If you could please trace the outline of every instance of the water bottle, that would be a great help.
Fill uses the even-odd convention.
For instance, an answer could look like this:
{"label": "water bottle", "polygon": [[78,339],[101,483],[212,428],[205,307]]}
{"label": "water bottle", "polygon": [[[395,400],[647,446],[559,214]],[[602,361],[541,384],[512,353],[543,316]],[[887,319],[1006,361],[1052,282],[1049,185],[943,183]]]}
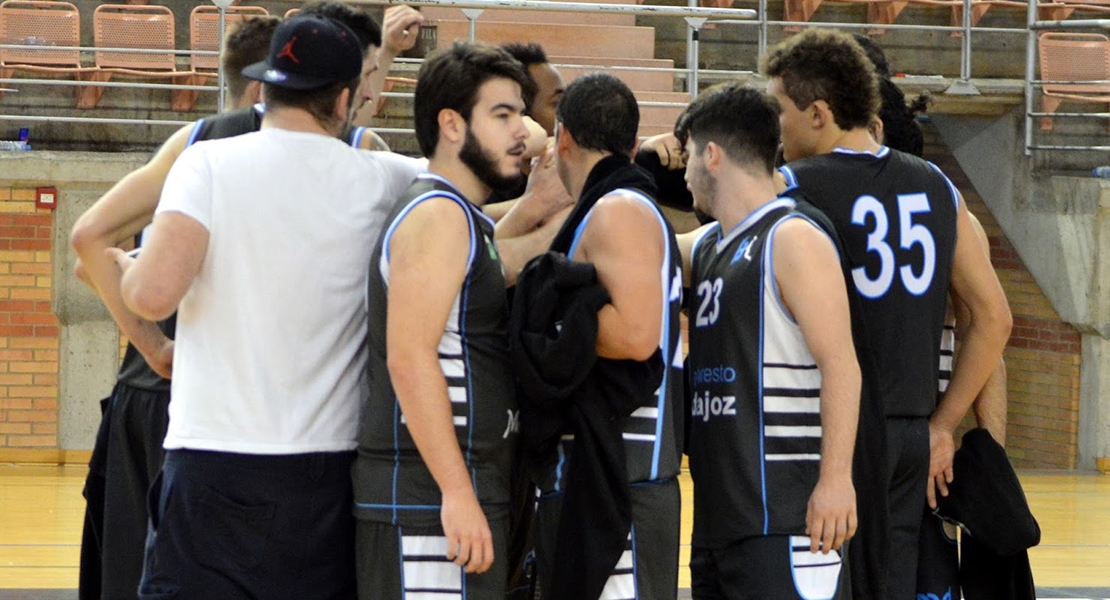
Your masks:
{"label": "water bottle", "polygon": [[1100,166],[1092,169],[1092,175],[1097,178],[1110,179],[1110,166]]}
{"label": "water bottle", "polygon": [[24,141],[0,140],[0,151],[26,151],[31,149],[30,145]]}

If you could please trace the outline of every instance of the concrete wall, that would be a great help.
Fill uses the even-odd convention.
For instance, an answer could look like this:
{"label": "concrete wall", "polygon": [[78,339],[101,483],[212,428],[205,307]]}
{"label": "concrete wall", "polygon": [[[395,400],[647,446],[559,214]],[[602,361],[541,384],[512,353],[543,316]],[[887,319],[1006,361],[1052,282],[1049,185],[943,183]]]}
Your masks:
{"label": "concrete wall", "polygon": [[[0,153],[0,244],[0,310],[10,311],[0,316],[0,425],[0,448],[91,449],[99,419],[99,399],[110,393],[119,359],[119,333],[98,298],[71,274],[75,259],[67,239],[75,219],[118,179],[141,164],[146,156],[130,154],[62,153],[43,152],[15,153]],[[52,212],[34,207],[35,187],[52,186],[58,189],[57,210]]]}

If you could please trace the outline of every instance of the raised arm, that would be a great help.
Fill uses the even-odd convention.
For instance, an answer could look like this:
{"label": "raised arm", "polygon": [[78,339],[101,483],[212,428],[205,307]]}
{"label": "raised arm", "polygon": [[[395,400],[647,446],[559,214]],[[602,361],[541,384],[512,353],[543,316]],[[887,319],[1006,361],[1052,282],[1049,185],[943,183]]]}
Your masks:
{"label": "raised arm", "polygon": [[661,335],[661,316],[664,300],[660,276],[664,254],[663,232],[654,212],[640,201],[621,195],[609,195],[595,205],[580,242],[581,255],[572,258],[594,263],[599,281],[609,293],[611,300],[598,314],[597,352],[600,357],[616,359],[647,360],[658,348]]}
{"label": "raised arm", "polygon": [[792,219],[779,226],[774,238],[774,271],[783,302],[796,321],[821,375],[820,408],[822,431],[820,472],[818,481],[810,497],[807,510],[807,533],[811,538],[811,552],[836,550],[854,534],[857,526],[856,499],[852,479],[852,462],[859,412],[861,376],[853,344],[846,288],[834,246],[825,234],[805,221]]}
{"label": "raised arm", "polygon": [[465,279],[470,241],[466,216],[458,204],[446,198],[432,198],[413,208],[396,229],[389,243],[389,282],[387,300],[387,344],[388,368],[394,389],[409,430],[422,458],[442,493],[441,519],[448,542],[447,557],[470,572],[485,572],[494,560],[491,531],[477,498],[457,440],[446,381],[438,360],[438,349],[451,309]]}
{"label": "raised arm", "polygon": [[124,303],[120,291],[120,270],[105,251],[129,241],[151,222],[170,169],[185,147],[192,126],[186,126],[171,136],[148,163],[124,177],[77,220],[71,233],[71,242],[79,258],[85,281],[94,287],[122,332],[160,375],[169,376],[170,342],[154,323],[135,315]]}
{"label": "raised arm", "polygon": [[964,202],[960,199],[957,217],[957,237],[950,289],[954,301],[967,307],[967,319],[964,327],[959,359],[954,365],[951,381],[929,421],[930,437],[930,484],[926,487],[929,506],[936,507],[936,490],[947,496],[947,483],[952,482],[952,461],[954,454],[953,432],[998,364],[1011,329],[1012,319],[1007,300],[988,257],[984,252]]}

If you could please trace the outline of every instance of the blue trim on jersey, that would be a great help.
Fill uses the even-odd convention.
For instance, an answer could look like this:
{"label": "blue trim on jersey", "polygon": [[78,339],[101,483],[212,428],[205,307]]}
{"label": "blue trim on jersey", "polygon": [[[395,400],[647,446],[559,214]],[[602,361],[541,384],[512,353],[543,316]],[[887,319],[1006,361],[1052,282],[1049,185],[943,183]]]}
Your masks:
{"label": "blue trim on jersey", "polygon": [[609,193],[623,193],[645,204],[655,215],[660,226],[664,244],[664,255],[661,270],[662,311],[661,316],[662,327],[660,346],[664,362],[662,382],[657,394],[655,440],[653,444],[652,463],[649,478],[653,480],[658,478],[664,419],[669,417],[666,412],[670,375],[670,364],[673,359],[670,346],[670,320],[669,316],[670,300],[669,290],[670,286],[669,276],[663,276],[663,272],[669,273],[672,262],[671,249],[667,235],[667,226],[663,216],[654,203],[641,193],[625,188],[620,188]]}
{"label": "blue trim on jersey", "polygon": [[394,463],[392,479],[392,489],[391,498],[393,510],[392,511],[392,524],[398,525],[397,502],[397,496],[400,459],[399,438],[400,412],[399,402],[395,397],[394,418]]}
{"label": "blue trim on jersey", "polygon": [[797,325],[797,320],[785,305],[780,294],[777,279],[774,269],[773,247],[775,234],[778,228],[788,220],[796,218],[801,219],[813,226],[829,240],[839,261],[839,253],[836,248],[836,243],[826,231],[806,215],[799,213],[793,213],[785,216],[768,230],[765,252],[766,265],[770,273],[773,293],[776,303],[792,324]]}
{"label": "blue trim on jersey", "polygon": [[[434,190],[425,193],[412,200],[397,216],[388,227],[383,238],[383,255],[388,264],[390,257],[389,245],[393,234],[403,219],[420,203],[429,199],[439,197],[453,200],[462,207],[467,218],[471,233],[475,230],[472,213],[469,209],[470,205],[466,200],[452,192],[441,190]],[[472,234],[471,237],[467,266],[468,270],[472,266],[476,253],[476,243]]]}
{"label": "blue trim on jersey", "polygon": [[203,118],[196,121],[190,133],[185,144],[185,149],[191,146],[196,142],[201,130],[202,126],[206,122],[206,118]]}
{"label": "blue trim on jersey", "polygon": [[566,461],[566,457],[565,448],[563,443],[561,440],[557,446],[558,460],[556,468],[555,493],[562,493],[561,484],[563,473],[563,468]]}
{"label": "blue trim on jersey", "polygon": [[353,127],[350,137],[348,141],[350,146],[356,148],[360,148],[361,142],[365,132],[367,128],[363,126],[359,126],[354,128]]}
{"label": "blue trim on jersey", "polygon": [[777,197],[758,208],[733,227],[729,232],[718,239],[716,248],[717,254],[744,231],[760,220],[768,213],[782,207],[794,208],[797,204],[792,198],[786,197]]}
{"label": "blue trim on jersey", "polygon": [[838,146],[833,149],[832,153],[852,155],[868,155],[877,158],[882,158],[888,155],[891,151],[889,147],[884,146],[880,146],[880,149],[876,152],[872,152],[864,150],[856,150]]}
{"label": "blue trim on jersey", "polygon": [[397,525],[397,538],[398,544],[397,551],[399,563],[400,581],[400,588],[403,596],[405,592],[404,554],[403,547],[403,537],[404,539],[403,528],[399,525]]}
{"label": "blue trim on jersey", "polygon": [[634,598],[640,598],[638,571],[638,564],[636,548],[637,544],[636,545],[635,525],[631,525],[630,529],[631,551],[632,570],[633,580]]}
{"label": "blue trim on jersey", "polygon": [[928,165],[942,177],[943,177],[949,189],[952,194],[952,198],[958,213],[960,205],[960,196],[956,187],[948,177],[935,164],[930,161],[926,161]]}
{"label": "blue trim on jersey", "polygon": [[[467,467],[471,467],[474,428],[474,409],[475,401],[473,385],[473,373],[470,362],[470,354],[466,339],[466,317],[472,274],[470,270],[475,253],[474,249],[475,245],[474,239],[479,233],[473,221],[469,217],[468,210],[468,220],[471,230],[471,249],[467,275],[461,292],[460,307],[458,318],[458,324],[461,348],[466,371],[468,414],[467,450],[465,460]],[[475,494],[478,496],[477,481],[474,470],[471,468]]]}
{"label": "blue trim on jersey", "polygon": [[368,503],[355,503],[355,506],[359,508],[370,509],[390,509],[395,512],[399,510],[440,510],[443,505],[403,505],[394,503],[392,504]]}
{"label": "blue trim on jersey", "polygon": [[797,188],[799,184],[797,177],[792,168],[787,165],[783,165],[778,169],[783,175],[787,185],[787,189]]}
{"label": "blue trim on jersey", "polygon": [[767,503],[767,491],[765,445],[764,400],[764,353],[765,327],[764,310],[762,304],[764,293],[764,278],[760,276],[759,289],[759,295],[761,306],[759,312],[759,341],[758,362],[756,366],[758,372],[757,395],[759,418],[759,434],[761,489],[761,494],[764,518],[763,525],[763,535],[769,535],[769,511]]}

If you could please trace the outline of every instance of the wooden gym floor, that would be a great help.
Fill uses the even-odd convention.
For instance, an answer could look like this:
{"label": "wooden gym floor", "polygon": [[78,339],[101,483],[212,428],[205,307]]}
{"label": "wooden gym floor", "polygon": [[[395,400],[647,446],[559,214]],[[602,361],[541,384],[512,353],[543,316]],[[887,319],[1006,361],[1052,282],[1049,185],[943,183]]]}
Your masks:
{"label": "wooden gym floor", "polygon": [[[0,600],[59,600],[76,598],[80,539],[85,505],[81,493],[86,472],[85,466],[0,465]],[[1026,471],[1021,478],[1031,506],[1042,527],[1042,543],[1029,552],[1039,598],[1079,598],[1110,599],[1110,475]],[[682,482],[684,500],[683,539],[688,541],[692,509],[689,501],[692,485],[685,473]],[[683,545],[681,555],[680,586],[689,587],[689,545]]]}

